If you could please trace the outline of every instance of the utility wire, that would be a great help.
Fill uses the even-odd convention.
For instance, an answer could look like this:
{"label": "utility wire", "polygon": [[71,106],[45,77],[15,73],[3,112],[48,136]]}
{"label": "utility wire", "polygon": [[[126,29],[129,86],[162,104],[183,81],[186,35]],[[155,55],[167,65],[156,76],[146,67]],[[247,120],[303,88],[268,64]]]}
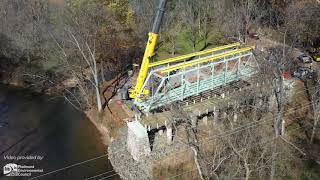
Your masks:
{"label": "utility wire", "polygon": [[[253,147],[257,146],[258,145],[270,142],[272,142],[276,139],[280,137],[275,137],[273,138],[272,138],[268,140],[261,143],[257,143],[254,145],[247,148],[242,149],[239,151],[242,151],[250,149]],[[193,168],[193,169],[186,171],[183,172],[179,174],[172,176],[171,176],[166,179],[171,179],[177,177],[178,177],[184,174],[197,170],[197,168]],[[296,128],[292,130],[288,131],[291,132],[295,130],[301,129],[303,127],[299,127],[297,128]],[[235,152],[231,153],[231,154],[235,154],[233,153]],[[176,158],[175,155],[174,157]],[[225,158],[227,158],[226,156]]]}
{"label": "utility wire", "polygon": [[118,174],[114,174],[100,179],[98,180],[103,180],[114,176]]}
{"label": "utility wire", "polygon": [[[217,135],[210,136],[204,139],[201,139],[201,141],[207,140],[206,141],[206,142],[219,138],[227,136],[232,135],[245,130],[250,128],[255,127],[253,126],[247,126],[252,124],[253,123],[248,123],[240,127],[236,128],[232,130],[226,131]],[[187,151],[188,149],[189,151],[189,147],[185,148],[187,149],[171,154],[171,155]],[[262,120],[260,120],[261,123],[259,123],[256,125],[255,126],[256,126],[260,124],[263,123],[262,124],[269,121],[266,120],[264,121]],[[300,108],[301,109],[307,108],[309,105],[309,103],[305,103],[308,104]],[[186,144],[186,142],[184,142],[177,138],[177,140],[184,144]],[[269,120],[273,120],[271,117]],[[289,114],[296,112],[294,111]],[[159,161],[158,163],[160,163]],[[271,122],[272,124],[272,121]]]}
{"label": "utility wire", "polygon": [[[262,124],[269,122],[269,121],[267,120],[258,120],[260,121],[251,122],[244,125],[240,127],[238,127],[229,131],[222,133],[218,135],[216,135],[210,136],[205,139],[200,140],[202,141],[207,140],[206,142],[213,140],[217,138],[219,138],[235,134],[236,133],[240,132],[245,130],[259,125]],[[309,103],[305,103],[304,106],[300,107],[301,108],[297,110],[299,110],[303,109],[308,108],[310,104]],[[177,140],[181,142],[182,144],[186,145],[186,143],[177,138]],[[286,115],[290,114],[295,113],[296,109],[295,111],[289,113]],[[185,151],[189,150],[189,146],[186,150],[183,151]],[[178,153],[181,153],[181,151],[177,152],[174,154]],[[304,92],[303,90],[298,93]],[[272,121],[270,121],[270,122],[272,125]],[[273,120],[272,118],[269,120]],[[296,106],[297,107],[301,105]],[[298,128],[299,129],[303,127]],[[177,137],[179,137],[178,135]]]}
{"label": "utility wire", "polygon": [[85,178],[85,180],[89,180],[103,175],[106,174],[108,174],[110,172],[114,172],[114,170],[110,170],[112,171],[103,172],[105,173],[98,174],[94,176],[88,177],[90,178]]}
{"label": "utility wire", "polygon": [[109,154],[106,154],[90,159],[77,163],[67,166],[63,168],[62,168],[52,171],[49,172],[35,177],[29,178],[28,180],[36,179],[44,176],[58,172],[64,170],[69,169],[73,167],[87,163],[91,161],[93,161],[107,156]]}
{"label": "utility wire", "polygon": [[[255,144],[255,145],[248,148],[244,148],[240,150],[240,152],[246,150],[250,149],[258,145],[263,144],[265,143],[275,141],[273,140],[277,139],[277,137],[273,137],[275,138],[272,138],[266,141],[259,143]],[[196,168],[189,170],[174,176],[172,176],[166,179],[171,179],[175,177],[177,177],[190,172],[197,170],[197,168]],[[100,179],[98,180],[103,180],[107,178],[113,177],[114,176],[118,174],[114,174]],[[290,131],[290,132],[294,130],[300,129],[303,127],[298,127],[298,128],[291,130]],[[176,156],[172,156],[177,159],[181,159],[182,158],[177,158]],[[234,154],[233,152],[232,154]]]}
{"label": "utility wire", "polygon": [[[220,134],[207,137],[205,140],[207,140],[206,142],[214,140],[214,139],[223,137],[235,134],[237,133],[253,127],[268,122],[268,120],[261,120],[259,121],[251,122],[246,124],[242,126],[231,130]],[[117,175],[116,173],[110,176],[99,179],[100,180],[102,180]],[[187,151],[191,147],[187,147],[185,150],[174,153],[175,154]],[[309,103],[306,103],[306,105],[301,107],[300,109],[303,109],[308,107],[309,105]],[[177,138],[177,140],[181,142],[183,145],[187,145],[187,143]],[[91,178],[98,177],[99,175],[106,174],[106,173],[114,171],[114,170],[104,173],[100,174],[99,174]],[[125,150],[121,150],[114,153],[116,154],[122,151],[126,151]],[[250,125],[257,122],[259,122],[259,123],[255,125]],[[300,129],[303,127],[298,127],[300,128],[296,128],[296,129]],[[296,112],[294,111],[289,114]],[[273,120],[271,117],[270,120]],[[204,139],[200,140],[203,141]],[[246,149],[241,150],[242,151]],[[169,155],[172,156],[172,154]],[[175,155],[174,157],[176,158]],[[159,161],[158,163],[160,163]],[[271,122],[272,124],[272,121]]]}
{"label": "utility wire", "polygon": [[[302,90],[295,92],[295,95],[302,93],[305,93],[305,90]],[[315,89],[319,87],[320,87],[320,85],[316,85],[318,86],[315,86],[309,89],[310,90]],[[222,100],[226,98],[218,97],[220,98],[216,98],[216,100]],[[235,112],[235,110],[232,111]],[[212,104],[214,103],[209,103]],[[294,106],[297,107],[299,106]],[[201,130],[204,131],[206,130]]]}
{"label": "utility wire", "polygon": [[[222,137],[234,134],[250,128],[258,125],[261,123],[265,123],[265,121],[261,120],[260,120],[258,124],[252,126],[248,126],[255,123],[257,123],[257,120],[256,122],[252,122],[245,124],[246,125],[234,129],[217,135],[210,136],[205,139],[201,140],[202,141],[209,139],[211,141],[214,136],[214,138]],[[64,170],[92,161],[109,155],[106,154],[98,157],[97,157],[84,161],[78,163],[62,168],[46,173],[29,179],[27,180],[30,180],[45,176],[51,174]],[[310,103],[306,103],[307,105],[302,107],[307,107],[311,104]],[[116,152],[114,153],[116,154],[125,150],[121,150]],[[316,86],[311,88],[315,88],[320,87],[320,85]],[[178,139],[177,140],[182,142],[182,144],[186,144],[185,143]],[[302,90],[298,93],[300,93],[304,92],[304,90]],[[186,149],[181,152],[189,150],[189,148]],[[182,153],[180,152],[182,151],[174,153],[174,154],[178,153]],[[303,109],[301,106],[299,110]],[[113,170],[109,172],[114,172],[114,170]],[[296,112],[294,111],[289,114]],[[298,106],[300,105],[296,106],[294,107],[300,107]],[[106,171],[105,175],[107,173]],[[223,98],[218,98],[221,99]],[[155,141],[154,139],[153,142]]]}
{"label": "utility wire", "polygon": [[[195,168],[188,171],[185,171],[179,174],[172,176],[166,179],[171,179],[182,175],[193,171],[197,170],[197,168]],[[271,142],[277,138],[275,137],[267,141],[263,141],[265,142],[255,144],[255,145],[256,146],[260,144],[263,144],[269,141],[271,141]],[[254,146],[252,146],[248,148],[245,148],[239,151],[243,151],[251,148],[254,147]],[[300,129],[303,127],[298,127],[298,128],[288,131],[291,132],[298,129]],[[172,156],[177,159],[181,159],[182,158],[177,158],[176,156]]]}

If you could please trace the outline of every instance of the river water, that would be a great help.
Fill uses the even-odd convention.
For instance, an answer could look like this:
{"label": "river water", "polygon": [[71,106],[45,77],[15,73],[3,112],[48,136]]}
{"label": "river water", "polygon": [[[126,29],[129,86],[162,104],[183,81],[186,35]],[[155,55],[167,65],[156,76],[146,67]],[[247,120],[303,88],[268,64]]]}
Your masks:
{"label": "river water", "polygon": [[[89,178],[94,179],[120,179],[113,170],[111,165],[107,158],[107,147],[102,143],[99,133],[92,123],[88,120],[84,114],[76,110],[60,97],[50,97],[33,93],[28,91],[0,85],[0,171],[1,169],[0,179],[29,179],[32,177],[39,179],[75,180]],[[7,177],[3,175],[2,168],[6,163],[14,163],[19,165],[34,166],[34,169],[42,169],[44,172],[34,172],[31,177]],[[14,158],[30,158],[20,160]]]}

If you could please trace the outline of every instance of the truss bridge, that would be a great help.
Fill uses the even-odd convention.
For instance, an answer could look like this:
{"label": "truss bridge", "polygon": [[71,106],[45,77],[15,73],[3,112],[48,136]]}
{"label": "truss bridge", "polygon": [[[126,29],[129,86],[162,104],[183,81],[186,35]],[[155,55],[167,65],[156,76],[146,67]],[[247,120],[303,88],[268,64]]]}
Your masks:
{"label": "truss bridge", "polygon": [[[189,97],[198,95],[209,90],[213,90],[218,87],[240,80],[244,80],[255,74],[258,70],[258,65],[254,56],[253,51],[254,47],[241,47],[239,43],[234,43],[227,45],[221,46],[206,50],[168,59],[152,62],[147,66],[149,67],[147,77],[140,92],[134,102],[140,109],[146,112],[178,101],[182,101]],[[141,92],[146,90],[150,93],[146,95]]]}

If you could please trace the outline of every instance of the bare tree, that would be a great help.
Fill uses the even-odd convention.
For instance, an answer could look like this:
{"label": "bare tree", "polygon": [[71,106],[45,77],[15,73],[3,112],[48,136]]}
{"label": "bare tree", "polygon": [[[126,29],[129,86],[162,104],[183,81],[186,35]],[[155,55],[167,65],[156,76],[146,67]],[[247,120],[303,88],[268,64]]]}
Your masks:
{"label": "bare tree", "polygon": [[289,38],[293,41],[299,45],[304,47],[305,48],[309,48],[313,47],[313,42],[320,36],[316,35],[319,34],[319,27],[317,27],[316,22],[320,22],[320,12],[319,10],[320,6],[319,2],[318,4],[310,2],[304,2],[294,1],[289,4],[285,11],[285,21],[283,25],[280,26],[285,27],[287,28]]}
{"label": "bare tree", "polygon": [[0,34],[8,38],[11,42],[12,46],[15,46],[15,52],[11,54],[7,54],[9,58],[16,58],[20,60],[25,59],[29,64],[33,59],[33,61],[37,60],[36,64],[42,65],[50,60],[51,62],[55,61],[47,56],[51,49],[47,47],[53,47],[53,43],[49,41],[50,37],[47,32],[48,32],[48,27],[50,23],[50,15],[49,11],[50,5],[48,1],[40,0],[31,1],[11,0],[5,0],[0,2],[0,12],[1,14],[0,19],[2,23],[0,30]]}
{"label": "bare tree", "polygon": [[[284,110],[285,101],[284,82],[282,75],[285,70],[286,65],[285,61],[285,57],[282,56],[283,52],[282,54],[281,48],[276,48],[278,49],[271,49],[268,59],[267,67],[265,67],[265,69],[269,76],[265,76],[271,78],[268,80],[272,82],[273,89],[273,93],[274,91],[273,97],[275,97],[275,100],[271,99],[271,101],[276,101],[276,108],[273,108],[272,113],[273,111],[273,125],[275,136],[277,137],[281,136],[282,132],[282,126]],[[276,171],[277,150],[277,146],[275,145],[274,144],[272,155],[272,162],[270,175],[270,179],[274,179]]]}
{"label": "bare tree", "polygon": [[[312,109],[313,119],[313,125],[311,134],[310,138],[310,142],[312,145],[316,136],[317,129],[319,125],[320,115],[320,89],[319,91],[316,87],[316,93],[315,91],[311,98]],[[315,86],[318,87],[320,85],[318,80]]]}
{"label": "bare tree", "polygon": [[169,43],[170,53],[173,57],[176,54],[177,50],[177,38],[180,33],[180,32],[182,29],[182,25],[179,21],[179,13],[177,13],[178,9],[177,10],[177,5],[172,5],[175,7],[173,7],[174,9],[166,12],[162,30],[163,32],[161,37],[163,38],[165,42]]}
{"label": "bare tree", "polygon": [[[194,125],[190,116],[189,113],[185,112],[182,108],[177,105],[173,105],[172,108],[173,108],[175,113],[173,116],[177,124],[183,125],[187,135],[187,142],[186,142],[193,151],[194,153],[194,160],[197,167],[198,172],[202,180],[203,179],[210,179],[210,175],[209,168],[204,160],[205,158],[204,152],[202,148],[200,146],[197,129]],[[175,124],[174,125],[176,130],[178,129],[177,128]]]}
{"label": "bare tree", "polygon": [[156,9],[158,1],[151,1],[137,0],[133,0],[129,2],[135,13],[137,27],[134,27],[135,31],[137,32],[137,36],[140,37],[141,40],[145,40],[148,32],[150,31],[154,17],[154,10]]}
{"label": "bare tree", "polygon": [[[271,132],[270,124],[266,123],[268,116],[264,120],[263,110],[263,105],[258,105],[256,97],[259,93],[250,91],[247,96],[239,96],[238,102],[240,103],[230,109],[226,108],[222,111],[228,111],[229,114],[226,119],[221,119],[221,124],[215,124],[214,128],[209,130],[215,134],[214,138],[206,138],[207,130],[199,129],[197,121],[190,116],[178,106],[173,106],[175,114],[173,116],[183,125],[187,135],[187,143],[194,153],[194,159],[198,172],[202,179],[225,179],[240,178],[249,179],[255,177],[265,178],[270,165],[269,163],[271,158],[271,150],[269,142],[273,142],[274,137]],[[251,121],[262,123],[257,127],[248,127],[244,125],[253,123]],[[233,114],[237,114],[238,120],[235,121]]]}
{"label": "bare tree", "polygon": [[223,2],[225,3],[217,4],[225,11],[218,13],[220,18],[222,13],[222,19],[224,23],[220,22],[223,26],[223,30],[226,31],[225,34],[237,37],[239,41],[246,43],[247,35],[252,27],[260,23],[263,18],[267,16],[270,10],[267,5],[266,6],[267,1],[261,0],[241,0],[237,1],[233,0],[227,0]]}
{"label": "bare tree", "polygon": [[192,44],[193,51],[197,50],[196,49],[196,46],[198,42],[199,33],[200,17],[200,11],[199,7],[200,5],[197,1],[189,0],[180,0],[179,3],[179,7],[183,10],[181,14],[181,19],[184,23],[184,24],[188,29],[190,33],[190,40]]}
{"label": "bare tree", "polygon": [[209,0],[203,0],[198,2],[200,10],[199,9],[200,14],[199,33],[202,38],[203,38],[204,42],[204,47],[206,47],[208,46],[208,42],[209,34],[213,28],[210,27],[213,26],[213,22],[214,22],[217,15],[218,14],[214,12],[217,8],[218,10],[217,1]]}
{"label": "bare tree", "polygon": [[[104,24],[104,20],[107,16],[104,10],[96,4],[92,4],[92,6],[86,6],[73,9],[66,9],[64,16],[61,16],[65,28],[61,31],[57,30],[51,34],[56,43],[60,52],[61,59],[66,68],[65,69],[70,72],[69,74],[70,78],[74,80],[77,87],[81,95],[80,98],[84,100],[85,104],[81,104],[82,101],[76,98],[77,95],[72,94],[73,99],[76,99],[76,101],[79,106],[90,107],[94,104],[99,112],[102,112],[101,90],[100,90],[102,81],[101,74],[103,71],[101,63],[98,58],[97,45],[97,40]],[[91,101],[91,94],[95,95],[96,102],[92,104]],[[90,92],[93,88],[94,93]],[[70,95],[72,91],[68,91]]]}

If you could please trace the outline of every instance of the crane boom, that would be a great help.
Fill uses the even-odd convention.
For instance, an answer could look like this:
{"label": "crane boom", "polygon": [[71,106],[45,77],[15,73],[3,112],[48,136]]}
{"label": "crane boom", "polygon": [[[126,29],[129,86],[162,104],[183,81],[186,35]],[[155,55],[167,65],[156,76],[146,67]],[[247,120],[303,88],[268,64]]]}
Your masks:
{"label": "crane boom", "polygon": [[145,51],[138,76],[136,84],[134,89],[130,89],[129,92],[129,97],[132,98],[137,98],[138,95],[141,91],[141,94],[146,95],[150,92],[146,89],[142,89],[144,82],[146,79],[148,72],[150,60],[150,58],[154,55],[155,51],[155,47],[156,47],[160,29],[161,24],[164,14],[167,1],[168,0],[160,0],[159,6],[157,12],[154,23],[152,29],[152,31],[148,33],[148,39]]}

